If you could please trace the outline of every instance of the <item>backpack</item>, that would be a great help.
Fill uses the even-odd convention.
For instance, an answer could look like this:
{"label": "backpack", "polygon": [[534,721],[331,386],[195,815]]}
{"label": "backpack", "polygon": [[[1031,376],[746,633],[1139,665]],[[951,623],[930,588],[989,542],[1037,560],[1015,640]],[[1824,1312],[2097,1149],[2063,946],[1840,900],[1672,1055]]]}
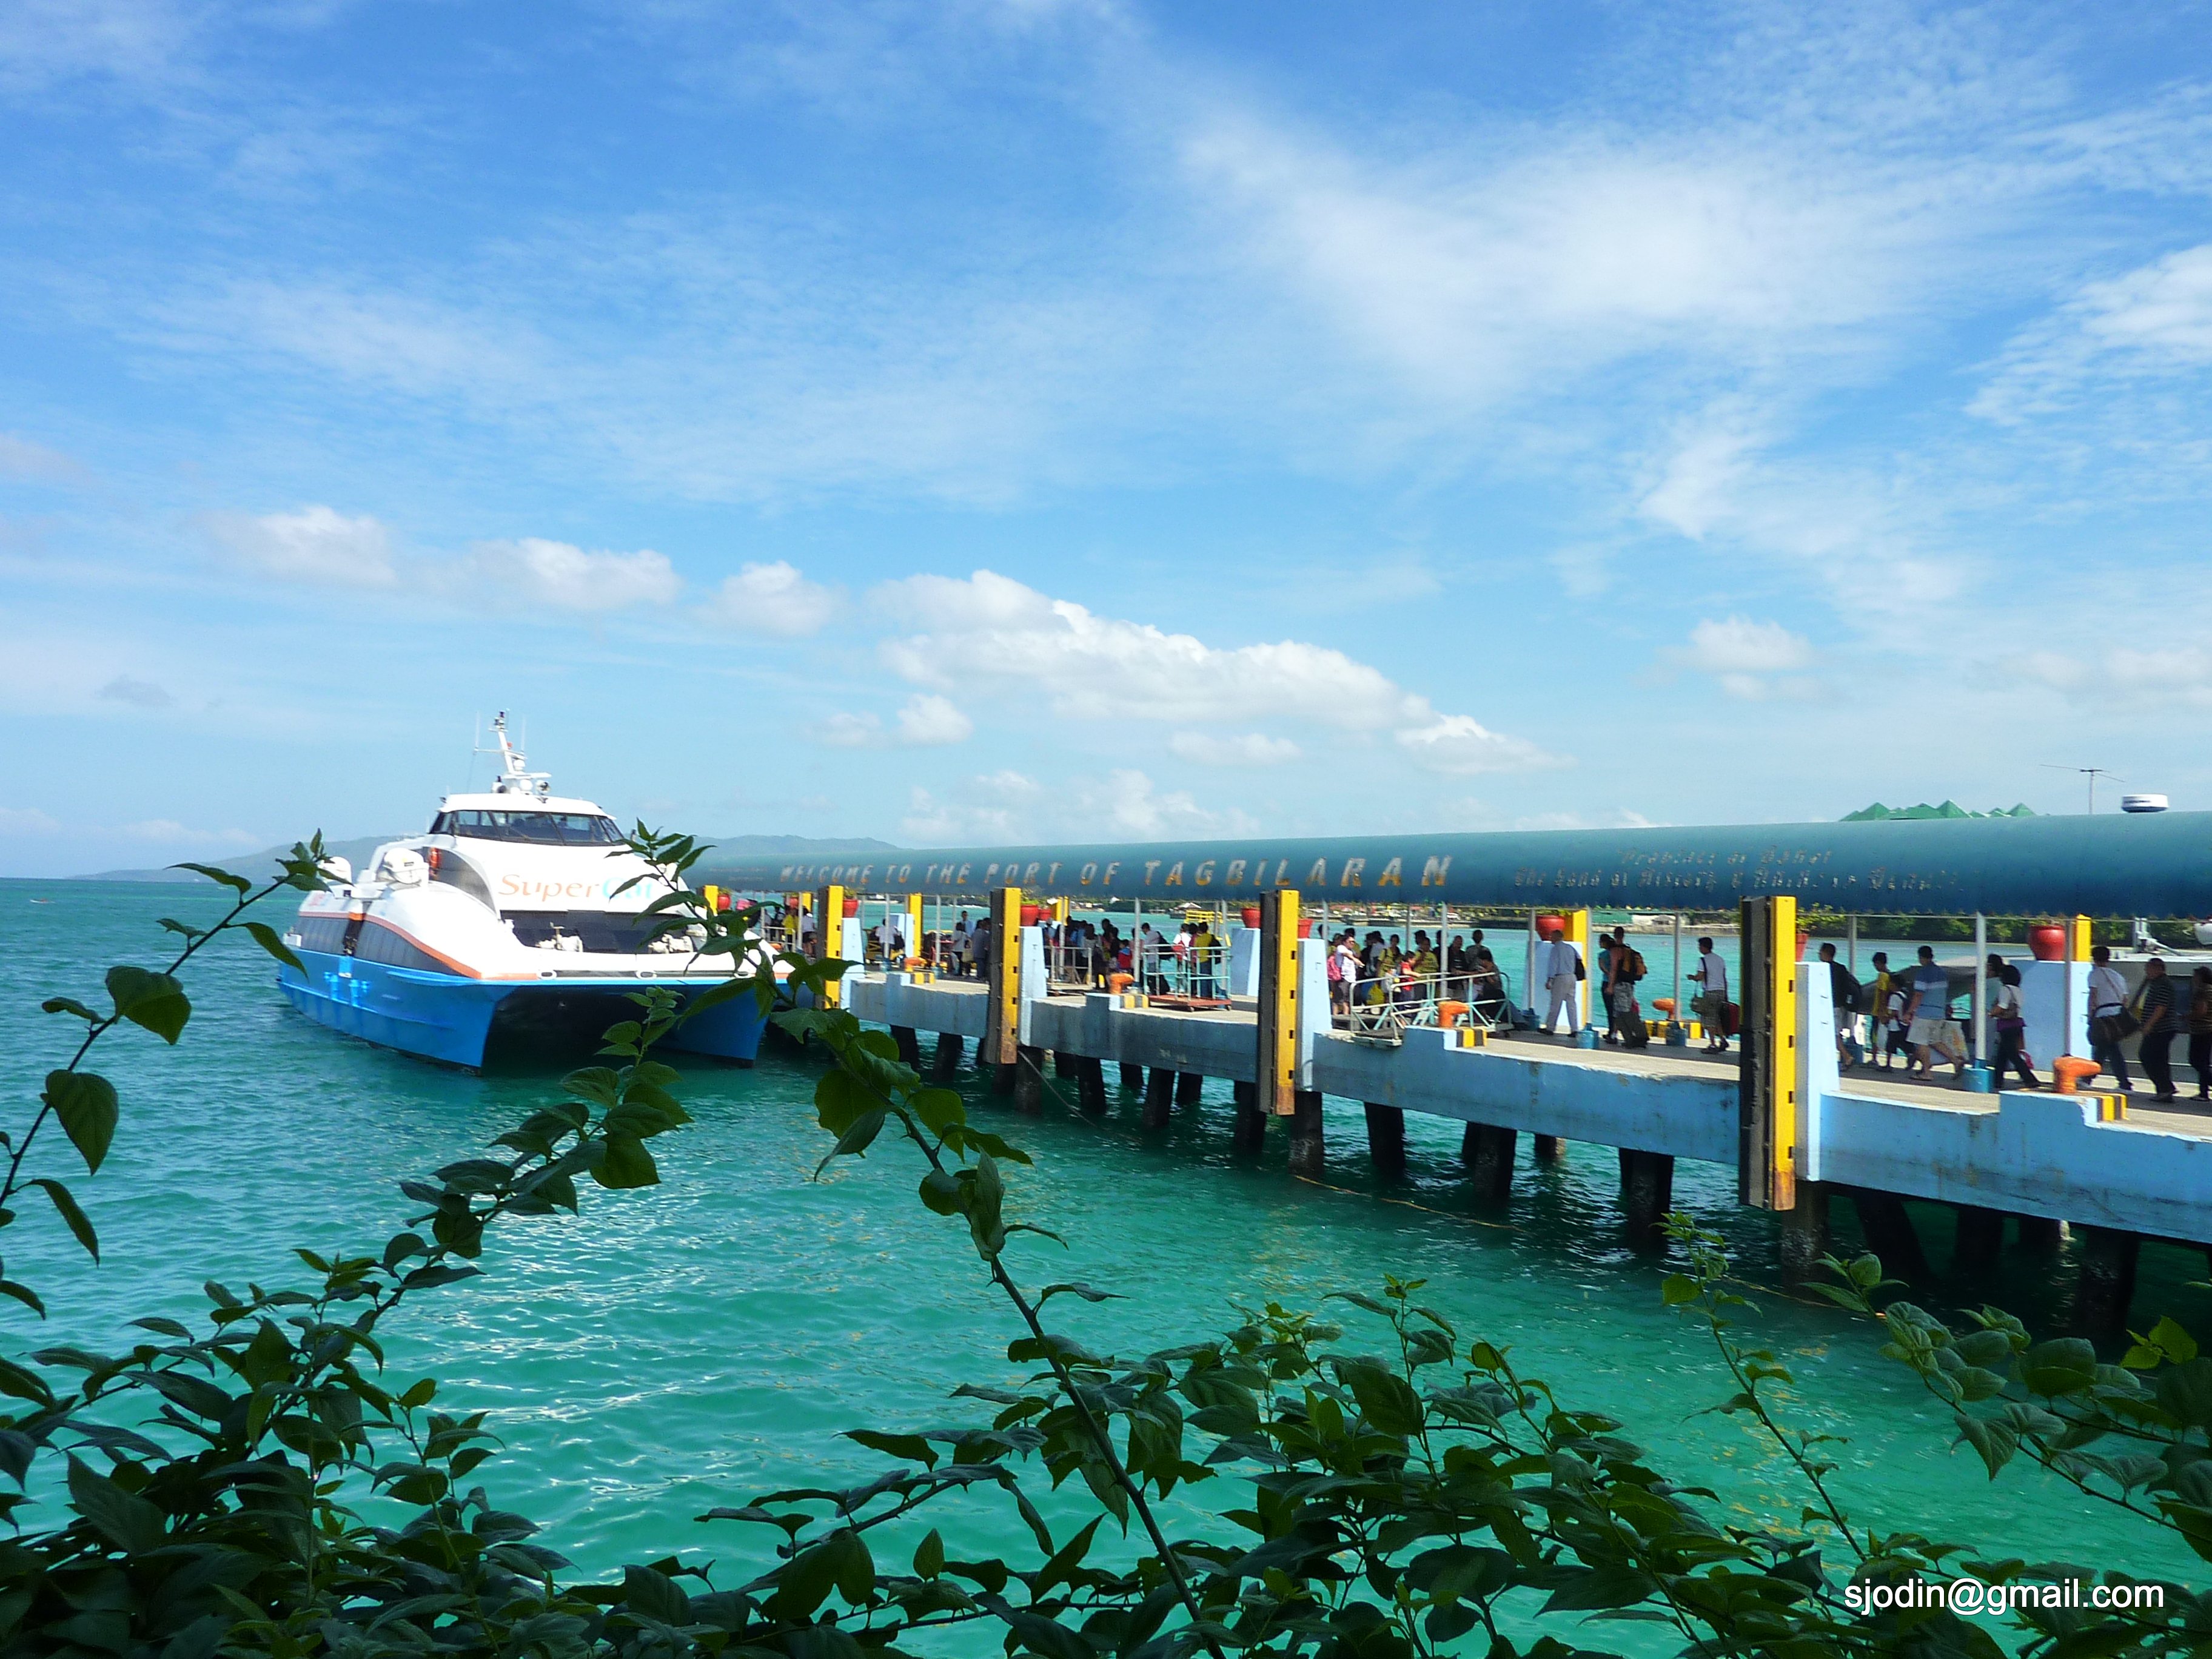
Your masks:
{"label": "backpack", "polygon": [[1640,981],[1645,976],[1648,970],[1645,962],[1640,952],[1632,948],[1627,951],[1627,971],[1625,976],[1632,982]]}

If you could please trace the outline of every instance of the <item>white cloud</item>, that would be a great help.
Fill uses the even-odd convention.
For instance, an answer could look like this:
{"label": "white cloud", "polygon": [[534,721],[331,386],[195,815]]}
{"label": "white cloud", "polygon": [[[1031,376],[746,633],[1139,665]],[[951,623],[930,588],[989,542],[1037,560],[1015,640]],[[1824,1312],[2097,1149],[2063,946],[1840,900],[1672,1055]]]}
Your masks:
{"label": "white cloud", "polygon": [[1098,617],[1080,604],[1054,599],[1013,580],[981,569],[965,580],[925,574],[889,583],[876,590],[875,601],[913,632],[885,642],[882,653],[893,670],[913,683],[945,688],[981,681],[1006,682],[1042,696],[1054,713],[1075,719],[1153,721],[1183,727],[1198,715],[1226,724],[1297,721],[1344,733],[1398,733],[1410,757],[1446,770],[1523,769],[1557,763],[1531,743],[1488,732],[1467,715],[1440,714],[1425,697],[1407,691],[1375,668],[1333,648],[1293,641],[1221,648],[1147,624]]}
{"label": "white cloud", "polygon": [[282,580],[364,588],[389,587],[398,580],[386,527],[369,514],[349,517],[325,505],[311,505],[295,512],[251,516],[237,514],[211,514],[204,522],[238,563],[253,573]]}
{"label": "white cloud", "polygon": [[1303,751],[1294,741],[1255,732],[1229,734],[1183,731],[1172,734],[1167,746],[1178,757],[1203,765],[1235,768],[1261,767],[1285,763],[1300,758]]}
{"label": "white cloud", "polygon": [[1686,644],[1661,652],[1661,659],[1689,670],[1712,675],[1723,696],[1746,702],[1811,701],[1824,694],[1820,683],[1796,672],[1814,664],[1816,655],[1808,640],[1778,623],[1732,615],[1723,620],[1705,619],[1695,624]]}
{"label": "white cloud", "polygon": [[0,807],[0,836],[46,836],[59,834],[62,828],[60,823],[48,814],[37,809]]}
{"label": "white cloud", "polygon": [[12,434],[0,432],[0,477],[36,483],[78,484],[87,482],[91,475],[82,464],[59,451]]}
{"label": "white cloud", "polygon": [[588,551],[570,544],[535,538],[477,543],[465,566],[467,575],[503,598],[578,612],[603,613],[642,605],[664,605],[674,601],[683,584],[665,556],[647,549],[633,552]]}
{"label": "white cloud", "polygon": [[725,579],[710,607],[720,620],[740,629],[785,637],[800,637],[817,632],[836,611],[840,597],[831,590],[811,581],[788,562],[779,561],[767,563],[747,563],[739,572]]}
{"label": "white cloud", "polygon": [[266,838],[239,829],[219,830],[198,830],[173,819],[155,818],[125,824],[112,833],[126,838],[151,844],[182,848],[234,848],[252,849],[265,844]]}
{"label": "white cloud", "polygon": [[1390,365],[1410,387],[1460,404],[1498,398],[1663,345],[1733,361],[1759,360],[1894,312],[1905,295],[1911,254],[1947,232],[1925,191],[1899,187],[1877,169],[1845,167],[1771,143],[1656,136],[1633,144],[1565,127],[1520,136],[1495,127],[1461,149],[1437,144],[1411,161],[1360,155],[1255,117],[1216,118],[1196,131],[1184,154],[1197,180],[1249,216],[1255,256],[1299,280],[1356,346]]}
{"label": "white cloud", "polygon": [[1711,673],[1742,672],[1764,673],[1792,671],[1808,666],[1814,659],[1810,641],[1777,623],[1753,621],[1734,614],[1723,620],[1705,619],[1696,624],[1679,657],[1687,665]]}
{"label": "white cloud", "polygon": [[1551,756],[1527,741],[1491,731],[1468,715],[1443,714],[1423,724],[1399,730],[1395,736],[1400,747],[1425,769],[1452,775],[1520,771],[1569,764],[1564,758]]}
{"label": "white cloud", "polygon": [[935,694],[921,694],[910,699],[901,709],[897,721],[898,740],[908,746],[940,746],[961,743],[974,733],[973,720],[948,699]]}
{"label": "white cloud", "polygon": [[1161,791],[1146,774],[1133,768],[1111,771],[1103,787],[1089,786],[1078,793],[1078,814],[1085,823],[1103,823],[1110,833],[1146,838],[1233,833],[1256,828],[1254,820],[1241,811],[1221,812],[1201,806],[1188,790]]}
{"label": "white cloud", "polygon": [[829,716],[811,728],[811,735],[818,742],[829,746],[854,748],[869,746],[881,739],[880,722],[873,715],[840,711]]}
{"label": "white cloud", "polygon": [[2002,424],[2018,424],[2033,416],[2056,414],[2081,401],[2093,387],[2118,380],[2170,376],[2212,366],[2212,243],[2173,252],[2118,276],[2086,283],[2051,315],[2021,331],[2001,357],[1997,371],[1970,405],[1974,412]]}
{"label": "white cloud", "polygon": [[126,675],[118,675],[102,685],[96,695],[102,700],[118,702],[136,707],[152,709],[169,707],[174,701],[165,689],[155,684]]}
{"label": "white cloud", "polygon": [[815,726],[810,733],[817,741],[830,746],[854,748],[947,746],[964,741],[974,732],[973,720],[947,698],[935,694],[917,694],[902,706],[891,729],[886,731],[878,717],[871,713],[837,712]]}
{"label": "white cloud", "polygon": [[911,791],[908,812],[901,827],[906,837],[923,844],[957,844],[991,841],[1021,842],[1034,840],[1038,833],[1028,813],[1043,792],[1036,781],[1019,772],[1007,768],[994,774],[975,775],[955,786],[951,799],[942,799],[920,786]]}

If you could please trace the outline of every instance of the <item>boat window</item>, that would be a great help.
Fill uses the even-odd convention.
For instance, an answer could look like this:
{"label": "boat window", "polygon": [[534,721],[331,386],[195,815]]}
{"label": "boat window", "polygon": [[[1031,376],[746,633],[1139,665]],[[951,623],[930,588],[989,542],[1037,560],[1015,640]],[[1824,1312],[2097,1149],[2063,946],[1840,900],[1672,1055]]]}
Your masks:
{"label": "boat window", "polygon": [[553,845],[620,845],[626,840],[613,819],[600,814],[483,810],[465,810],[440,814],[433,831],[478,839]]}
{"label": "boat window", "polygon": [[427,853],[432,882],[453,885],[495,913],[497,908],[489,885],[481,872],[465,858],[452,849],[433,848]]}

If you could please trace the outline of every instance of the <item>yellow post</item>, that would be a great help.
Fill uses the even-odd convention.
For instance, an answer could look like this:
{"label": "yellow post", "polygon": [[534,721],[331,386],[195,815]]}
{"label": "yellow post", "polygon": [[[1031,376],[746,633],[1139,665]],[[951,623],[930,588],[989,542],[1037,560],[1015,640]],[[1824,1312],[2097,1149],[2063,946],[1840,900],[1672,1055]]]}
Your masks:
{"label": "yellow post", "polygon": [[2068,925],[2069,940],[2069,960],[2086,962],[2090,959],[2093,946],[2091,918],[2084,915],[2075,915],[2070,918]]}
{"label": "yellow post", "polygon": [[923,956],[924,896],[918,891],[907,896],[908,926],[905,931],[906,953],[909,958],[919,959]]}
{"label": "yellow post", "polygon": [[1796,1169],[1800,1127],[1798,1054],[1802,1032],[1796,898],[1787,895],[1744,900],[1741,906],[1742,985],[1739,1100],[1739,1200],[1749,1207],[1786,1211],[1796,1206]]}
{"label": "yellow post", "polygon": [[1009,1079],[1018,1059],[1021,977],[1021,927],[1022,889],[1010,886],[993,890],[989,896],[990,935],[986,1030],[981,1057],[982,1062],[1006,1068]]}
{"label": "yellow post", "polygon": [[[845,890],[842,885],[831,884],[816,890],[813,907],[816,947],[811,959],[820,962],[841,957],[842,951],[842,934],[844,918]],[[823,1006],[833,1008],[841,1006],[841,986],[833,981],[823,988]]]}
{"label": "yellow post", "polygon": [[1258,993],[1256,1077],[1254,1104],[1259,1111],[1287,1117],[1295,1115],[1297,1089],[1297,1062],[1298,969],[1299,894],[1295,889],[1279,889],[1262,894]]}

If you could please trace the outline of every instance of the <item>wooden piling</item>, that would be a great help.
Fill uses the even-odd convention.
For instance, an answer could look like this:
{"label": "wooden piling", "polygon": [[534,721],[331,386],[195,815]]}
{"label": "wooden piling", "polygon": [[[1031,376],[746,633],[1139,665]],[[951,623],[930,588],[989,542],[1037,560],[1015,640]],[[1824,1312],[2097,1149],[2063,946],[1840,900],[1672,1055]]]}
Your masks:
{"label": "wooden piling", "polygon": [[1119,1063],[1120,1085],[1124,1091],[1139,1094],[1145,1089],[1145,1067],[1139,1063],[1123,1061]]}
{"label": "wooden piling", "polygon": [[1816,1264],[1832,1250],[1829,1227],[1830,1188],[1825,1182],[1802,1182],[1797,1184],[1796,1206],[1781,1213],[1778,1243],[1782,1272],[1785,1283],[1801,1284],[1816,1277]]}
{"label": "wooden piling", "polygon": [[2067,1235],[2066,1223],[2054,1218],[2021,1214],[2015,1216],[2017,1243],[2023,1252],[2045,1255],[2056,1255],[2063,1247]]}
{"label": "wooden piling", "polygon": [[1672,1182],[1675,1160],[1671,1155],[1622,1147],[1619,1152],[1621,1200],[1632,1246],[1638,1249],[1661,1249],[1666,1241],[1661,1230],[1667,1214],[1672,1210]]}
{"label": "wooden piling", "polygon": [[2081,1253],[2073,1321],[2078,1334],[2094,1337],[2112,1337],[2126,1330],[2136,1282],[2141,1235],[2126,1230],[2086,1225],[2078,1229]]}
{"label": "wooden piling", "polygon": [[1267,1115],[1257,1103],[1257,1085],[1237,1080],[1232,1085],[1235,1106],[1232,1147],[1237,1153],[1256,1153],[1264,1145]]}
{"label": "wooden piling", "polygon": [[1560,1137],[1534,1133],[1532,1137],[1532,1156],[1534,1162],[1540,1165],[1551,1165],[1559,1163],[1563,1156],[1563,1142]]}
{"label": "wooden piling", "polygon": [[1395,1180],[1405,1176],[1407,1163],[1406,1146],[1404,1111],[1401,1109],[1374,1103],[1365,1103],[1364,1106],[1371,1162],[1377,1174],[1387,1179]]}
{"label": "wooden piling", "polygon": [[1868,1249],[1880,1258],[1888,1276],[1909,1281],[1924,1279],[1929,1273],[1925,1254],[1905,1200],[1898,1194],[1866,1188],[1853,1188],[1851,1195]]}
{"label": "wooden piling", "polygon": [[958,1033],[945,1032],[939,1035],[936,1048],[934,1070],[939,1078],[949,1078],[957,1072],[963,1054],[964,1037]]}
{"label": "wooden piling", "polygon": [[1080,1109],[1087,1115],[1103,1116],[1109,1111],[1109,1105],[1103,1062],[1097,1058],[1080,1058],[1078,1064],[1079,1101]]}
{"label": "wooden piling", "polygon": [[1014,1092],[1016,1109],[1029,1114],[1042,1113],[1044,1084],[1043,1063],[1046,1050],[1030,1045],[1018,1045],[1017,1051],[1016,1079]]}
{"label": "wooden piling", "polygon": [[1517,1145],[1517,1133],[1513,1130],[1468,1121],[1462,1131],[1462,1161],[1480,1202],[1504,1203],[1510,1196]]}
{"label": "wooden piling", "polygon": [[1194,1106],[1201,1103],[1204,1078],[1200,1073],[1186,1072],[1178,1074],[1175,1098],[1176,1105]]}
{"label": "wooden piling", "polygon": [[918,1034],[915,1028],[894,1025],[890,1030],[901,1061],[919,1070],[921,1066],[921,1057]]}
{"label": "wooden piling", "polygon": [[1152,1066],[1148,1074],[1143,1103],[1141,1121],[1146,1128],[1164,1127],[1170,1121],[1176,1074],[1172,1069]]}
{"label": "wooden piling", "polygon": [[1318,1179],[1324,1170],[1322,1095],[1319,1091],[1296,1091],[1290,1121],[1289,1167],[1292,1175]]}
{"label": "wooden piling", "polygon": [[1956,1223],[1952,1263],[1954,1271],[1978,1277],[1994,1272],[2002,1256],[2007,1217],[2002,1211],[1977,1206],[1960,1205],[1954,1206]]}

